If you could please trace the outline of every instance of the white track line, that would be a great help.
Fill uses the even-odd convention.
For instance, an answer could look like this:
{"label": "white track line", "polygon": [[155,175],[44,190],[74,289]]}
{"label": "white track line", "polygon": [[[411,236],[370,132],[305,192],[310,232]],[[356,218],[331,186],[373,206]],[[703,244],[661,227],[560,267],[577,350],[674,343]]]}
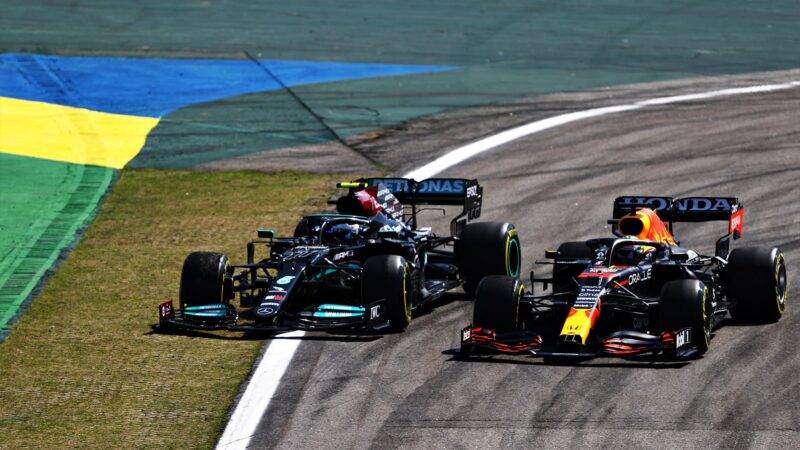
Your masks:
{"label": "white track line", "polygon": [[237,404],[235,409],[216,448],[225,450],[246,449],[279,385],[280,380],[287,369],[297,348],[300,344],[304,331],[296,331],[278,335],[286,339],[273,339],[269,345],[255,369],[245,391]]}
{"label": "white track line", "polygon": [[477,155],[518,139],[563,125],[585,119],[623,112],[641,109],[646,107],[710,99],[719,97],[779,91],[800,86],[800,80],[786,83],[735,88],[685,95],[656,98],[623,105],[598,108],[564,114],[537,121],[504,131],[453,150],[427,164],[404,175],[405,178],[411,178],[422,180],[436,175],[449,168]]}
{"label": "white track line", "polygon": [[[598,108],[569,113],[537,121],[507,130],[453,150],[425,165],[404,175],[405,178],[424,180],[479,154],[520,138],[584,119],[641,109],[646,107],[709,99],[718,97],[771,92],[789,89],[800,86],[800,80],[786,83],[735,88],[685,95],[656,98],[623,105]],[[287,369],[296,350],[302,340],[298,338],[304,335],[301,330],[280,335],[282,337],[291,337],[295,339],[278,339],[272,340],[262,358],[257,364],[250,381],[235,409],[217,446],[219,450],[245,449],[248,445],[270,403],[283,375]]]}

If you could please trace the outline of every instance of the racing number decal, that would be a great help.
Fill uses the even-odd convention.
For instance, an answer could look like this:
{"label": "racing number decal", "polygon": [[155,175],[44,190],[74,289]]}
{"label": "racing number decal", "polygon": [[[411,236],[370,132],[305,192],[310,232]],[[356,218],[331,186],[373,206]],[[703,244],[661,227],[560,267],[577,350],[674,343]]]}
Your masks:
{"label": "racing number decal", "polygon": [[684,346],[691,343],[691,328],[686,328],[676,331],[675,344],[676,349],[679,349]]}

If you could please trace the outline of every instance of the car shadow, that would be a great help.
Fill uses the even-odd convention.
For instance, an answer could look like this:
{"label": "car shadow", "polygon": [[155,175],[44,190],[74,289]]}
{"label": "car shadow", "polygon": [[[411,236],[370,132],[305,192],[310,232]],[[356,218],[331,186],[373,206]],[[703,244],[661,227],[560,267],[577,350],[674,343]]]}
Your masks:
{"label": "car shadow", "polygon": [[170,335],[229,341],[280,340],[330,341],[349,342],[370,342],[378,340],[388,333],[380,333],[372,331],[347,330],[307,331],[303,336],[287,336],[288,331],[279,333],[267,331],[221,331],[217,330],[211,331],[197,330],[169,329],[163,330],[158,328],[158,324],[151,324],[151,330],[143,335]]}
{"label": "car shadow", "polygon": [[441,352],[452,357],[448,361],[484,364],[506,364],[540,366],[600,367],[611,368],[673,369],[682,368],[690,364],[695,358],[689,359],[678,359],[661,355],[641,355],[636,357],[616,358],[605,356],[573,358],[555,357],[545,357],[530,355],[510,355],[498,354],[492,355],[488,354],[484,355],[475,354],[465,355],[461,354],[460,349],[449,349]]}
{"label": "car shadow", "polygon": [[[287,331],[278,333],[271,331],[258,331],[254,330],[242,331],[201,330],[160,328],[159,324],[150,324],[151,330],[144,335],[160,334],[167,335],[176,335],[209,339],[250,341],[255,340],[269,340],[292,339],[312,341],[366,342],[376,341],[387,335],[400,334],[404,332],[387,329],[374,330],[342,329],[307,331],[303,336],[286,336]],[[448,292],[435,300],[420,306],[413,311],[412,322],[433,312],[437,309],[458,301],[472,301],[472,297],[462,292]],[[248,318],[245,311],[243,318]]]}
{"label": "car shadow", "polygon": [[412,321],[419,318],[429,315],[437,309],[456,302],[469,302],[473,301],[473,298],[465,293],[461,292],[447,292],[440,297],[428,303],[423,304],[414,310],[412,316]]}

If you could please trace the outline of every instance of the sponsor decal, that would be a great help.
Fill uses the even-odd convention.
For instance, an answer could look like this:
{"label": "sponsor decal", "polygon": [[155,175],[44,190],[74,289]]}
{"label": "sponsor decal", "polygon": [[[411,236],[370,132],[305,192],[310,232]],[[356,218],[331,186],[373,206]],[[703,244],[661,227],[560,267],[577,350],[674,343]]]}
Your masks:
{"label": "sponsor decal", "polygon": [[670,199],[665,197],[621,197],[618,205],[623,206],[644,206],[654,210],[659,210],[668,209],[670,206]]}
{"label": "sponsor decal", "polygon": [[161,319],[172,318],[174,315],[174,310],[172,302],[169,301],[159,305],[159,318]]}
{"label": "sponsor decal", "polygon": [[577,309],[587,309],[594,308],[596,305],[600,295],[604,288],[600,286],[581,286],[575,301],[573,307]]}
{"label": "sponsor decal", "polygon": [[638,282],[647,280],[652,278],[651,268],[646,269],[640,272],[636,272],[632,274],[628,277],[628,284],[631,285],[638,283]]}
{"label": "sponsor decal", "polygon": [[585,271],[578,276],[578,278],[582,279],[587,278],[611,278],[615,276],[615,272],[593,272]]}
{"label": "sponsor decal", "polygon": [[465,191],[465,184],[464,180],[431,179],[422,182],[418,185],[417,192],[422,193],[428,193],[463,194]]}
{"label": "sponsor decal", "polygon": [[295,276],[284,276],[276,281],[277,284],[281,285],[285,285],[291,283]]}
{"label": "sponsor decal", "polygon": [[645,317],[643,318],[638,317],[634,317],[633,320],[633,328],[638,329],[644,329],[648,327],[649,323],[649,319]]}
{"label": "sponsor decal", "polygon": [[599,246],[595,251],[594,260],[595,258],[594,265],[602,265],[605,261],[607,254],[608,250],[609,250],[607,246]]}
{"label": "sponsor decal", "polygon": [[279,301],[284,299],[284,295],[269,295],[265,297],[265,300],[277,300]]}
{"label": "sponsor decal", "polygon": [[403,227],[401,225],[397,225],[393,227],[392,226],[387,224],[387,225],[382,226],[379,230],[379,232],[384,233],[399,233],[403,231]]}
{"label": "sponsor decal", "polygon": [[471,327],[470,329],[469,327],[462,330],[462,342],[464,342],[470,340],[471,336]]}
{"label": "sponsor decal", "polygon": [[687,344],[691,343],[691,328],[685,328],[676,332],[676,336],[675,340],[676,344],[676,348],[679,348]]}
{"label": "sponsor decal", "polygon": [[379,179],[372,182],[376,184],[381,183],[384,185],[393,193],[404,192],[408,191],[407,181],[403,179]]}
{"label": "sponsor decal", "polygon": [[274,302],[262,302],[257,310],[257,314],[262,315],[269,315],[273,314],[277,312],[281,304]]}
{"label": "sponsor decal", "polygon": [[274,286],[270,288],[270,293],[272,293],[272,291],[279,292],[286,292],[284,288],[276,286]]}
{"label": "sponsor decal", "polygon": [[595,268],[589,268],[588,271],[590,273],[615,273],[623,269],[618,268],[598,267],[597,267],[593,267]]}
{"label": "sponsor decal", "polygon": [[741,234],[743,227],[743,210],[739,210],[731,215],[730,222],[729,232],[732,233],[735,231],[739,231]]}
{"label": "sponsor decal", "polygon": [[370,320],[372,320],[377,319],[380,315],[380,305],[378,305],[370,308]]}
{"label": "sponsor decal", "polygon": [[477,185],[472,185],[474,186],[469,186],[466,191],[466,197],[469,198],[478,196],[477,187]]}
{"label": "sponsor decal", "polygon": [[[417,192],[423,194],[465,194],[466,186],[465,180],[457,179],[428,179],[417,184]],[[406,193],[409,191],[407,179],[386,179],[378,179],[372,180],[373,185],[382,184],[393,193]]]}
{"label": "sponsor decal", "polygon": [[267,303],[262,303],[257,310],[257,314],[262,315],[270,315],[275,313],[278,311],[279,305],[278,303],[271,302]]}
{"label": "sponsor decal", "polygon": [[728,199],[724,198],[701,198],[691,198],[679,199],[675,201],[675,207],[678,211],[683,212],[689,211],[692,212],[720,211],[732,211],[732,206]]}
{"label": "sponsor decal", "polygon": [[349,251],[342,252],[334,255],[333,257],[333,261],[337,261],[353,255],[354,254],[353,250],[347,250]]}

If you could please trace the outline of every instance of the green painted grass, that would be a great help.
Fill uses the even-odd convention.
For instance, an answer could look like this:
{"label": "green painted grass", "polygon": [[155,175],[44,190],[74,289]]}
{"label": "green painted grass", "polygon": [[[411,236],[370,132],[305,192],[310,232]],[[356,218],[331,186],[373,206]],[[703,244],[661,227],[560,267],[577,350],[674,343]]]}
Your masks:
{"label": "green painted grass", "polygon": [[282,235],[292,230],[300,214],[320,211],[336,179],[299,173],[205,173],[152,170],[124,170],[99,215],[72,254],[0,346],[0,447],[5,448],[177,448],[200,448],[213,446],[239,385],[251,369],[262,340],[242,340],[239,333],[218,333],[219,338],[151,334],[149,326],[157,321],[157,303],[177,297],[182,259],[193,250],[222,251],[235,261],[244,261],[246,240],[254,238],[257,228],[273,228]]}
{"label": "green painted grass", "polygon": [[115,171],[109,168],[89,166],[4,154],[0,154],[0,341],[4,336],[10,322],[41,279],[48,271],[64,250],[69,248],[82,228],[86,226],[94,216],[98,203],[113,180]]}

